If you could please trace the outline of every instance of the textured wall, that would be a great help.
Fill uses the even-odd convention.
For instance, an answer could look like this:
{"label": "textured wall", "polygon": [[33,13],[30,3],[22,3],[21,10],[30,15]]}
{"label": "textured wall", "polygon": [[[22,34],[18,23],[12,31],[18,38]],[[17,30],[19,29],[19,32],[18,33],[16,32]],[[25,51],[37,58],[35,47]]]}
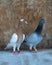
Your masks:
{"label": "textured wall", "polygon": [[[52,17],[52,0],[0,0],[0,45],[3,46],[1,45],[6,45],[9,41],[13,32],[17,32],[17,30],[19,22],[20,19],[23,18],[28,21],[28,25],[27,26],[25,25],[24,24],[22,28],[25,34],[28,34],[35,30],[38,24],[38,23],[42,17],[43,18],[46,20],[46,24],[43,30],[43,36],[45,34],[46,35],[47,33],[48,36],[52,36],[52,19],[51,21]],[[40,45],[42,47],[44,45],[45,41]],[[46,43],[45,46],[46,48],[48,45],[48,43]],[[52,42],[52,41],[51,41],[50,46]]]}

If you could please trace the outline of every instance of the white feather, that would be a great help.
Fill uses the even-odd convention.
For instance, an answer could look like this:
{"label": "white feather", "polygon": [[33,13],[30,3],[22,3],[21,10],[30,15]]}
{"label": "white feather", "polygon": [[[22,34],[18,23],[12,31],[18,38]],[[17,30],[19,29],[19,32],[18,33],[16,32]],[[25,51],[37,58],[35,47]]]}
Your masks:
{"label": "white feather", "polygon": [[18,35],[15,33],[14,33],[11,38],[10,43],[11,43],[14,42],[12,43],[17,42],[18,38]]}
{"label": "white feather", "polygon": [[25,38],[25,34],[23,34],[23,42]]}
{"label": "white feather", "polygon": [[5,49],[10,48],[16,46],[17,41],[18,39],[18,35],[15,33],[14,32],[10,40],[10,41],[7,45]]}

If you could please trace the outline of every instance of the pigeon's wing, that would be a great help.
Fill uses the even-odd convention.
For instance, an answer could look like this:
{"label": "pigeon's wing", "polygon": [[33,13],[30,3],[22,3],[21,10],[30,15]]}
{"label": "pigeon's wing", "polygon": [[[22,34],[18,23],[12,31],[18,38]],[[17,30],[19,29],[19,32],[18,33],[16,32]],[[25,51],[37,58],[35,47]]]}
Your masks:
{"label": "pigeon's wing", "polygon": [[25,34],[23,34],[23,42],[25,38]]}
{"label": "pigeon's wing", "polygon": [[13,47],[13,46],[17,44],[14,43],[16,43],[18,39],[18,36],[15,32],[12,36],[10,41],[7,45],[5,49]]}
{"label": "pigeon's wing", "polygon": [[36,33],[32,33],[29,37],[26,38],[26,41],[29,42],[33,42],[37,41],[37,34]]}
{"label": "pigeon's wing", "polygon": [[24,41],[25,37],[25,33],[24,35],[23,33],[22,38],[19,42],[18,40],[18,45],[20,42],[20,44]]}
{"label": "pigeon's wing", "polygon": [[15,33],[14,33],[11,38],[10,43],[15,42],[17,42],[18,39],[18,35]]}
{"label": "pigeon's wing", "polygon": [[40,35],[35,34],[37,33],[32,33],[26,40],[26,42],[30,44],[30,43],[33,44],[37,44],[42,40],[42,36]]}

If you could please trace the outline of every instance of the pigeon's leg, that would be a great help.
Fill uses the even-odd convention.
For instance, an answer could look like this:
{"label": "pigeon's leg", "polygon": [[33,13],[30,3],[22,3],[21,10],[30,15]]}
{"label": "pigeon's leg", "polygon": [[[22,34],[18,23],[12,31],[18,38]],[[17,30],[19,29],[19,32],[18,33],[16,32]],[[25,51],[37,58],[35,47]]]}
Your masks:
{"label": "pigeon's leg", "polygon": [[34,46],[34,49],[37,53],[37,50]]}
{"label": "pigeon's leg", "polygon": [[32,52],[32,45],[30,43],[30,52]]}
{"label": "pigeon's leg", "polygon": [[21,44],[18,44],[17,48],[18,52],[19,53],[20,53],[20,49],[19,49]]}
{"label": "pigeon's leg", "polygon": [[16,51],[16,45],[14,45],[13,48],[13,52],[15,55]]}

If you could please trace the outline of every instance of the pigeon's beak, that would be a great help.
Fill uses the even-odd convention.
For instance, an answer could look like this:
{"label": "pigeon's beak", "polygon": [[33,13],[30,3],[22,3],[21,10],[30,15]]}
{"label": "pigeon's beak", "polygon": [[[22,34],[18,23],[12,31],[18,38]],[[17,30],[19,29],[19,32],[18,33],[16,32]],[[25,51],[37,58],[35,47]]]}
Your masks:
{"label": "pigeon's beak", "polygon": [[24,19],[20,19],[20,22],[23,23],[27,24],[29,23],[25,20]]}

